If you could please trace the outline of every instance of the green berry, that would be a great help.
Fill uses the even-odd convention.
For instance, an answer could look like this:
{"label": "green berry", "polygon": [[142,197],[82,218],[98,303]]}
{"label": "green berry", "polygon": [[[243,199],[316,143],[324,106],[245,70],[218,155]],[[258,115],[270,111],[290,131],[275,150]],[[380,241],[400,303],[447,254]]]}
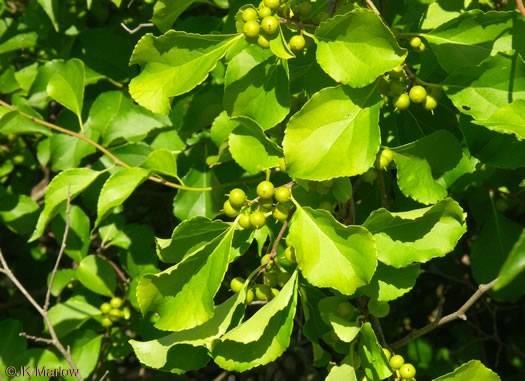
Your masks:
{"label": "green berry", "polygon": [[270,8],[266,7],[260,7],[258,13],[260,18],[263,19],[266,17],[270,16],[272,15],[272,11]]}
{"label": "green berry", "polygon": [[308,2],[301,2],[297,7],[297,13],[303,18],[308,18],[311,14],[313,10],[313,9],[312,5]]}
{"label": "green berry", "polygon": [[273,197],[275,190],[274,185],[269,181],[261,181],[263,182],[259,183],[256,189],[258,196],[263,199],[270,199]]}
{"label": "green berry", "polygon": [[404,69],[402,65],[399,65],[390,71],[389,75],[391,79],[397,79],[402,77],[404,73]]}
{"label": "green berry", "polygon": [[401,81],[397,80],[392,80],[389,85],[389,91],[391,95],[398,95],[404,92],[405,90],[405,86]]}
{"label": "green berry", "polygon": [[250,225],[256,229],[258,229],[265,225],[266,219],[265,214],[260,211],[255,211],[250,214]]}
{"label": "green berry", "polygon": [[111,309],[108,315],[108,316],[111,320],[115,322],[115,321],[119,320],[122,316],[121,310],[117,309],[118,308],[115,308]]}
{"label": "green berry", "polygon": [[418,53],[422,53],[425,50],[426,46],[423,42],[422,42],[420,46],[419,47],[414,49],[414,51]]}
{"label": "green berry", "polygon": [[261,199],[259,203],[260,209],[263,212],[268,212],[272,210],[273,208],[273,199],[271,198],[267,199]]}
{"label": "green berry", "polygon": [[289,44],[291,49],[295,52],[300,52],[304,47],[306,42],[303,36],[301,35],[295,35],[290,39]]}
{"label": "green berry", "polygon": [[285,203],[289,201],[291,196],[291,194],[290,189],[289,189],[285,187],[280,187],[276,189],[274,197],[275,197],[275,200],[281,203]]}
{"label": "green berry", "polygon": [[279,290],[277,288],[273,288],[272,286],[271,291],[271,298],[269,299],[272,299],[279,294]]}
{"label": "green berry", "polygon": [[289,246],[285,249],[284,254],[284,255],[287,261],[291,263],[297,263],[296,255],[295,253],[295,249],[291,246]]}
{"label": "green berry", "polygon": [[[262,257],[261,258],[260,263],[261,265],[265,264],[268,260],[270,258],[271,254],[267,254]],[[273,260],[270,260],[266,266],[266,270],[268,271],[272,270],[273,266]]]}
{"label": "green berry", "polygon": [[15,165],[20,165],[24,163],[24,156],[19,154],[20,155],[15,155],[12,160]]}
{"label": "green berry", "polygon": [[422,103],[426,100],[427,93],[424,87],[419,85],[415,85],[410,89],[409,94],[410,100],[414,103]]}
{"label": "green berry", "polygon": [[331,16],[328,13],[323,11],[324,12],[320,12],[317,17],[317,22],[320,23],[326,21]]}
{"label": "green berry", "polygon": [[234,208],[238,209],[242,207],[245,203],[247,198],[245,193],[242,189],[238,188],[236,188],[229,192],[229,199],[230,205]]}
{"label": "green berry", "polygon": [[229,217],[236,217],[239,213],[239,211],[231,206],[230,201],[228,200],[226,200],[223,205],[223,210],[225,215]]}
{"label": "green berry", "polygon": [[275,17],[271,16],[266,16],[261,22],[261,27],[266,34],[270,35],[274,35],[277,30],[279,26],[279,22]]}
{"label": "green berry", "polygon": [[243,21],[247,22],[252,20],[256,20],[258,16],[257,11],[253,8],[248,8],[243,11],[242,16]]}
{"label": "green berry", "polygon": [[272,296],[272,292],[270,286],[269,286],[265,284],[256,284],[255,287],[255,299],[263,301],[270,300]]}
{"label": "green berry", "polygon": [[131,312],[129,308],[128,307],[124,307],[122,310],[122,316],[125,320],[129,320],[131,316]]}
{"label": "green berry", "polygon": [[117,297],[113,297],[110,302],[111,307],[116,308],[120,308],[123,302],[121,298]]}
{"label": "green berry", "polygon": [[250,228],[252,227],[250,221],[250,215],[248,214],[243,214],[239,219],[239,225],[243,228],[245,229]]}
{"label": "green berry", "polygon": [[368,171],[361,175],[362,180],[367,183],[372,183],[377,179],[378,175],[377,170],[374,168],[370,168]]}
{"label": "green berry", "polygon": [[275,206],[275,207],[272,214],[275,219],[279,221],[284,221],[288,218],[289,210],[287,206],[283,204],[279,204]]}
{"label": "green berry", "polygon": [[243,27],[244,34],[248,37],[253,38],[257,36],[258,36],[260,30],[260,26],[258,22],[254,20],[249,20],[251,21],[246,22]]}
{"label": "green berry", "polygon": [[246,303],[249,304],[254,300],[255,294],[253,290],[251,288],[247,290],[246,297]]}
{"label": "green berry", "polygon": [[422,42],[420,38],[418,37],[413,37],[410,41],[410,46],[415,49],[417,49],[421,46]]}
{"label": "green berry", "polygon": [[390,149],[386,148],[381,151],[381,152],[379,156],[376,160],[375,167],[380,170],[385,170],[388,166],[392,161],[393,157],[393,153]]}
{"label": "green berry", "polygon": [[336,311],[338,316],[345,319],[349,318],[350,316],[354,311],[354,307],[347,301],[342,301],[344,302],[339,303]]}
{"label": "green berry", "polygon": [[241,291],[244,286],[245,280],[241,277],[236,277],[232,279],[230,283],[230,289],[235,293],[237,293]]}
{"label": "green berry", "polygon": [[416,371],[415,367],[411,364],[409,363],[405,363],[407,364],[402,365],[400,369],[399,368],[399,373],[402,379],[411,379],[416,376]]}
{"label": "green berry", "polygon": [[407,110],[410,105],[410,99],[409,95],[405,92],[401,94],[394,100],[394,104],[393,102],[395,108],[401,110]]}
{"label": "green berry", "polygon": [[281,3],[280,4],[280,0],[264,0],[264,5],[269,8],[273,10],[277,10],[279,7]]}
{"label": "green berry", "polygon": [[257,42],[258,42],[258,45],[264,49],[265,49],[269,48],[270,44],[270,43],[266,38],[263,34],[259,35]]}
{"label": "green berry", "polygon": [[389,361],[390,364],[393,369],[400,369],[404,363],[404,358],[400,355],[395,355],[391,357]]}
{"label": "green berry", "polygon": [[391,356],[391,352],[386,348],[382,348],[383,352],[384,353],[386,358],[388,359],[386,360],[390,360]]}
{"label": "green berry", "polygon": [[103,317],[101,320],[101,325],[106,328],[107,328],[111,327],[113,323],[111,319],[108,317]]}
{"label": "green berry", "polygon": [[427,95],[423,104],[423,105],[425,109],[430,111],[434,110],[437,106],[437,102],[435,98],[430,95]]}
{"label": "green berry", "polygon": [[103,303],[100,307],[101,312],[104,314],[108,314],[112,308],[110,304],[108,303]]}

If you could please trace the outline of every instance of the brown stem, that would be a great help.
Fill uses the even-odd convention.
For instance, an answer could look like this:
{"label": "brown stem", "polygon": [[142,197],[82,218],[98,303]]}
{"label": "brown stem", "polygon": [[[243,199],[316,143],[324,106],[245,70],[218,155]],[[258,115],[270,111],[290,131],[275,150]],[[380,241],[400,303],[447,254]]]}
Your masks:
{"label": "brown stem", "polygon": [[467,320],[466,313],[479,298],[496,284],[498,278],[497,278],[487,284],[483,284],[479,285],[477,290],[457,311],[438,319],[416,331],[412,332],[403,338],[392,344],[392,348],[396,350],[406,345],[412,341],[428,333],[441,326],[457,319]]}
{"label": "brown stem", "polygon": [[382,207],[388,210],[389,208],[389,203],[388,198],[386,192],[383,174],[383,170],[379,170],[378,173],[378,183],[380,194],[381,203]]}
{"label": "brown stem", "polygon": [[21,332],[20,334],[19,332],[19,336],[32,340],[36,342],[40,342],[52,345],[54,344],[52,340],[50,339],[39,337],[34,336],[26,334],[25,332]]}
{"label": "brown stem", "polygon": [[516,0],[517,5],[519,10],[523,17],[525,17],[525,8],[522,0]]}
{"label": "brown stem", "polygon": [[99,253],[96,254],[96,255],[101,258],[107,261],[114,269],[119,277],[124,283],[128,283],[128,280],[123,271],[110,259],[104,255]]}

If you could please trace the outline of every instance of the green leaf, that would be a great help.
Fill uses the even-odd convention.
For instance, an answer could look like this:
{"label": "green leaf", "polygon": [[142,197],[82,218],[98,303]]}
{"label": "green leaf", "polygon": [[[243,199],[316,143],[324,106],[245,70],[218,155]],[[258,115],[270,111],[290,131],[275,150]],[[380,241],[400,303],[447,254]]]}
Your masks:
{"label": "green leaf", "polygon": [[359,291],[375,300],[387,302],[398,298],[410,291],[413,288],[420,273],[420,266],[416,264],[405,267],[399,269],[379,263],[376,271],[369,285],[362,287]]}
{"label": "green leaf", "polygon": [[269,47],[272,53],[277,57],[283,59],[288,59],[295,58],[295,54],[291,51],[284,35],[281,27],[279,27],[278,35],[269,41]]}
{"label": "green leaf", "polygon": [[157,253],[160,259],[166,263],[177,263],[189,256],[201,250],[210,242],[216,238],[229,228],[229,224],[219,221],[213,221],[205,217],[196,216],[190,219],[183,220],[174,230],[170,239],[156,239],[157,245]]}
{"label": "green leaf", "polygon": [[317,61],[325,72],[338,82],[355,87],[363,87],[375,81],[378,76],[392,69],[402,63],[407,55],[407,51],[399,46],[395,37],[374,12],[364,8],[359,8],[343,15],[338,15],[323,23],[316,29],[315,34],[317,41],[317,49],[316,53]]}
{"label": "green leaf", "polygon": [[360,332],[362,315],[357,308],[354,308],[347,316],[341,317],[338,312],[338,306],[343,302],[347,301],[347,297],[332,296],[334,297],[328,297],[321,300],[318,305],[321,316],[323,320],[327,325],[331,326],[338,338],[344,342],[349,343],[353,341]]}
{"label": "green leaf", "polygon": [[335,177],[352,176],[366,172],[373,164],[380,145],[379,115],[381,99],[375,86],[371,86],[361,89],[354,89],[344,86],[323,89],[317,93],[304,105],[302,109],[291,118],[286,128],[283,144],[288,173],[293,177],[312,180],[327,180]]}
{"label": "green leaf", "polygon": [[86,123],[86,127],[96,130],[103,139],[103,144],[106,146],[121,138],[129,142],[140,142],[152,131],[172,124],[170,120],[167,116],[157,115],[146,109],[133,103],[132,99],[124,94],[122,91],[111,91],[103,93],[97,97],[90,109],[88,121]]}
{"label": "green leaf", "polygon": [[157,268],[158,260],[152,248],[154,245],[154,235],[153,230],[149,225],[135,224],[126,224],[106,246],[116,246],[122,250],[118,250],[119,256],[119,261],[128,274],[133,278],[141,276],[146,273],[155,273],[159,271]]}
{"label": "green leaf", "polygon": [[[15,111],[11,111],[2,115],[0,119],[0,134],[4,135],[15,134],[32,134],[39,133],[48,136],[52,134],[49,129],[21,115]],[[4,107],[0,107],[1,112],[6,109]]]}
{"label": "green leaf", "polygon": [[263,50],[254,45],[249,45],[232,58],[228,64],[225,77],[224,106],[230,116],[244,116],[252,119],[265,130],[273,127],[284,119],[290,110],[289,79],[288,66],[286,62],[278,59],[268,50]]}
{"label": "green leaf", "polygon": [[95,255],[87,255],[79,264],[76,270],[76,275],[78,279],[85,287],[94,292],[101,295],[110,297],[114,295],[117,282],[116,272],[109,262]]}
{"label": "green leaf", "polygon": [[382,208],[373,212],[362,225],[374,235],[378,253],[378,259],[385,264],[397,268],[404,267],[414,262],[424,263],[436,257],[441,257],[452,251],[461,237],[466,231],[465,213],[458,203],[452,199],[445,199],[432,206],[409,211],[392,213]]}
{"label": "green leaf", "polygon": [[18,50],[29,49],[35,46],[38,40],[38,33],[33,31],[25,33],[18,33],[12,37],[0,43],[0,54],[3,54],[9,52]]}
{"label": "green leaf", "polygon": [[479,360],[473,360],[461,365],[452,372],[442,376],[434,379],[433,381],[469,381],[473,380],[494,381],[501,381],[500,377],[494,372],[488,368],[483,365]]}
{"label": "green leaf", "polygon": [[56,31],[58,32],[59,28],[55,15],[54,11],[57,7],[57,1],[55,0],[38,0],[38,2],[42,7],[50,19]]}
{"label": "green leaf", "polygon": [[[51,290],[51,294],[56,297],[60,295],[63,290],[71,281],[76,280],[76,274],[75,270],[71,269],[60,269],[56,271],[55,276]],[[47,279],[47,285],[49,285],[52,273],[49,273]]]}
{"label": "green leaf", "polygon": [[425,30],[433,29],[455,18],[461,14],[470,6],[476,3],[476,1],[468,0],[463,0],[459,1],[455,0],[439,0],[429,4],[421,28]]}
{"label": "green leaf", "polygon": [[[77,137],[59,133],[53,133],[50,138],[50,163],[52,171],[56,172],[73,168],[80,166],[82,159],[96,151],[95,147],[83,140]],[[93,140],[98,140],[97,132],[90,129],[85,129],[84,134]]]}
{"label": "green leaf", "polygon": [[153,16],[151,20],[163,33],[169,30],[180,15],[189,7],[195,3],[205,3],[212,4],[208,1],[204,0],[157,0],[154,7]]}
{"label": "green leaf", "polygon": [[2,200],[0,204],[0,223],[8,227],[12,231],[18,234],[23,235],[31,233],[37,221],[39,208],[38,204],[29,197],[21,194],[12,193],[6,190],[4,187],[0,186],[0,200]]}
{"label": "green leaf", "polygon": [[80,60],[76,58],[72,58],[64,63],[57,63],[59,69],[51,77],[47,85],[47,92],[50,97],[77,115],[79,119],[81,119],[84,96],[84,88],[85,72],[84,63]]}
{"label": "green leaf", "polygon": [[231,132],[236,128],[242,125],[240,118],[233,119],[229,117],[227,111],[222,111],[214,120],[210,130],[210,135],[211,139],[217,147],[220,147],[223,142],[227,140]]}
{"label": "green leaf", "polygon": [[16,356],[21,353],[25,353],[27,349],[26,339],[20,336],[19,333],[24,331],[24,328],[18,320],[4,319],[0,323],[0,332],[2,332],[2,339],[0,342],[0,370],[4,375],[7,366],[14,366]]}
{"label": "green leaf", "polygon": [[260,126],[248,119],[239,119],[241,126],[237,127],[229,136],[229,149],[233,158],[243,169],[252,174],[258,174],[262,169],[271,168],[279,166],[280,158],[282,156],[282,149],[274,142],[267,137]]}
{"label": "green leaf", "polygon": [[390,376],[392,373],[389,363],[384,354],[381,346],[378,342],[374,331],[368,321],[361,327],[359,346],[358,350],[366,376],[372,380],[383,380]]}
{"label": "green leaf", "polygon": [[99,309],[89,304],[80,298],[72,297],[65,302],[56,304],[49,309],[49,315],[50,321],[56,332],[58,337],[62,337],[82,326],[87,321],[93,317],[101,316],[101,313]]}
{"label": "green leaf", "polygon": [[40,215],[35,229],[29,241],[30,242],[34,241],[42,235],[46,226],[51,219],[57,214],[61,207],[65,206],[68,196],[68,188],[70,191],[70,199],[72,200],[91,184],[102,172],[98,172],[88,168],[74,168],[63,172],[54,177],[48,187],[45,197],[45,205],[44,209]]}
{"label": "green leaf", "polygon": [[496,291],[504,287],[508,284],[520,273],[525,269],[525,230],[523,230],[521,236],[512,248],[503,266],[500,271],[498,276],[498,280],[494,287],[495,292]]}
{"label": "green leaf", "polygon": [[123,168],[112,174],[105,183],[100,193],[97,206],[97,218],[94,227],[97,227],[100,223],[114,207],[122,204],[132,193],[136,188],[148,178],[150,171],[142,168]]}
{"label": "green leaf", "polygon": [[472,122],[481,125],[482,125],[494,131],[505,134],[514,134],[518,139],[525,140],[525,99],[515,99],[513,102],[503,106],[497,110],[486,120],[475,120]]}
{"label": "green leaf", "polygon": [[23,68],[17,71],[14,75],[16,79],[20,86],[20,88],[27,92],[29,91],[32,85],[35,80],[38,73],[39,64],[36,62]]}
{"label": "green leaf", "polygon": [[[439,130],[431,134],[413,142],[394,148],[390,148],[393,152],[393,157],[397,170],[397,180],[400,190],[407,196],[423,204],[430,204],[435,203],[445,198],[448,194],[447,190],[439,179],[444,173],[455,168],[462,157],[462,152],[461,147],[455,136],[451,133],[445,130]],[[446,151],[442,147],[447,147]]]}
{"label": "green leaf", "polygon": [[333,366],[330,371],[325,381],[338,381],[342,380],[349,381],[358,381],[353,364],[353,359],[351,355],[348,355],[342,360],[340,365]]}
{"label": "green leaf", "polygon": [[268,364],[282,355],[289,345],[293,326],[293,320],[296,311],[297,297],[297,272],[295,272],[276,297],[261,308],[247,320],[218,339],[212,345],[212,356],[216,364],[227,370],[242,372],[257,366]]}
{"label": "green leaf", "polygon": [[[173,211],[175,216],[181,220],[183,220],[197,216],[204,216],[209,218],[213,218],[219,214],[219,211],[222,206],[220,195],[224,194],[224,190],[217,190],[206,192],[200,192],[179,190],[173,201]],[[212,187],[218,184],[217,180],[212,170],[193,167],[183,179],[183,183],[187,186],[194,187]]]}
{"label": "green leaf", "polygon": [[151,34],[147,34],[138,41],[129,64],[139,64],[142,69],[140,75],[132,79],[129,85],[129,92],[136,102],[155,113],[169,114],[170,98],[186,93],[204,81],[219,59],[223,57],[229,47],[240,39],[243,35],[201,35],[175,31],[170,31],[161,36],[155,37]]}
{"label": "green leaf", "polygon": [[500,108],[510,103],[515,99],[525,99],[525,64],[520,54],[498,53],[497,55],[489,57],[478,66],[461,68],[453,72],[443,83],[447,87],[446,92],[456,107],[462,112],[479,120],[487,120]]}
{"label": "green leaf", "polygon": [[[484,13],[477,9],[462,14],[428,33],[421,34],[429,43],[438,61],[445,71],[450,73],[459,68],[475,67],[488,57],[493,56],[498,52],[519,48],[521,44],[519,37],[525,30],[525,24],[516,12],[490,12]],[[525,49],[521,48],[520,53],[525,53]]]}
{"label": "green leaf", "polygon": [[153,311],[160,316],[154,327],[159,329],[176,331],[193,328],[204,323],[213,317],[214,311],[213,298],[219,289],[227,268],[232,242],[234,229],[230,228],[212,241],[201,250],[187,257],[177,264],[158,274],[148,274],[141,279],[137,288],[137,297],[142,313]]}
{"label": "green leaf", "polygon": [[149,154],[145,161],[143,162],[141,166],[154,172],[159,174],[173,177],[177,178],[177,156],[167,149],[157,149]]}
{"label": "green leaf", "polygon": [[376,251],[375,244],[371,234],[365,229],[359,226],[345,226],[339,223],[329,212],[322,210],[315,210],[297,205],[297,209],[292,218],[288,238],[296,251],[298,266],[302,273],[309,283],[317,287],[331,287],[346,295],[352,295],[357,288],[370,282],[377,266]]}
{"label": "green leaf", "polygon": [[211,342],[225,333],[232,324],[237,325],[244,314],[245,288],[215,308],[215,312],[212,318],[202,325],[194,328],[172,333],[158,339],[143,342],[132,340],[129,340],[140,362],[149,367],[163,370],[178,374],[204,366],[210,360],[206,348],[210,348]]}
{"label": "green leaf", "polygon": [[71,356],[79,370],[80,375],[85,378],[87,378],[95,368],[98,362],[103,336],[102,334],[98,334],[94,330],[88,329],[84,329],[80,330],[76,330],[63,341],[63,344],[69,346],[71,349]]}
{"label": "green leaf", "polygon": [[[90,222],[89,218],[80,207],[71,204],[69,216],[70,228],[66,243],[66,248],[64,252],[75,261],[79,262],[87,255],[91,241],[90,232]],[[66,211],[64,210],[52,221],[52,230],[58,245],[60,245],[62,241],[66,222]]]}

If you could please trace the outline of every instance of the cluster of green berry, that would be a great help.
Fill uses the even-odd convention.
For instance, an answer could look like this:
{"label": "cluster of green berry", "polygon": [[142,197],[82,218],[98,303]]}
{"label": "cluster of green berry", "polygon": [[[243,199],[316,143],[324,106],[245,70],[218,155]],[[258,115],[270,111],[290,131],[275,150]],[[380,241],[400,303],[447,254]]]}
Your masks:
{"label": "cluster of green berry", "polygon": [[[281,0],[262,0],[257,9],[253,7],[245,8],[242,12],[242,20],[244,21],[243,32],[247,38],[253,39],[257,38],[258,45],[265,49],[270,47],[270,40],[276,37],[280,22],[275,15],[276,12],[286,18],[290,16],[290,7],[286,4],[281,4]],[[295,52],[299,52],[305,47],[306,41],[302,34],[298,34],[291,37],[288,43],[291,50]],[[309,5],[311,14],[311,4],[307,3],[300,3]],[[299,8],[304,9],[305,5]]]}
{"label": "cluster of green berry", "polygon": [[413,37],[410,41],[410,45],[414,50],[415,52],[420,53],[424,51],[426,47],[423,41],[418,37]]}
{"label": "cluster of green berry", "polygon": [[361,176],[361,177],[364,182],[371,183],[377,179],[378,175],[378,170],[386,170],[392,161],[393,159],[393,153],[390,149],[386,148],[381,150],[377,157],[373,168],[371,168]]}
{"label": "cluster of green berry", "polygon": [[117,297],[113,297],[109,303],[105,302],[100,306],[100,310],[103,315],[101,322],[101,326],[108,328],[112,326],[114,322],[116,322],[122,318],[129,320],[131,314],[129,308],[125,307],[121,309],[123,302],[121,298]]}
{"label": "cluster of green berry", "polygon": [[397,378],[404,380],[415,381],[416,369],[413,365],[409,363],[405,363],[404,358],[400,355],[394,355],[392,356],[389,350],[383,347],[383,351],[392,368],[395,372]]}
{"label": "cluster of green berry", "polygon": [[[260,199],[258,203],[258,209],[251,212],[242,210],[254,203],[249,203],[245,192],[239,188],[235,188],[229,193],[228,198],[224,203],[223,208],[224,213],[229,217],[236,217],[242,213],[239,219],[239,225],[244,228],[253,228],[258,229],[265,225],[267,217],[271,216],[278,221],[283,221],[287,219],[289,214],[289,208],[287,204],[291,197],[290,189],[286,187],[280,187],[276,189],[272,183],[266,180],[258,184],[256,191]],[[274,205],[274,199],[278,203]]]}

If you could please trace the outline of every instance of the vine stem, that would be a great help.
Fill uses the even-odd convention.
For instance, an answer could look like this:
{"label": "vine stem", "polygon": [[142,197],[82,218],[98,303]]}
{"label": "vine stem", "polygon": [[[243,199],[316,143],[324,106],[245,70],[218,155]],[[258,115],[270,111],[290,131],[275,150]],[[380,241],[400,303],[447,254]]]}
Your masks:
{"label": "vine stem", "polygon": [[[51,129],[80,139],[85,141],[113,160],[115,164],[126,168],[130,168],[130,165],[122,161],[108,150],[82,133],[78,133],[61,127],[51,123],[36,118],[28,114],[1,100],[0,101],[0,105],[5,107],[36,123]],[[186,185],[177,184],[155,176],[150,176],[148,180],[174,188],[182,190],[199,192],[208,191],[212,191],[213,187],[203,187],[203,188],[184,186]]]}
{"label": "vine stem", "polygon": [[391,345],[394,350],[396,350],[406,345],[412,341],[430,332],[439,327],[457,319],[467,320],[466,313],[479,298],[496,284],[498,277],[489,283],[479,285],[475,293],[456,311],[443,317],[437,319],[431,323],[409,334]]}
{"label": "vine stem", "polygon": [[523,0],[516,0],[517,5],[519,10],[523,17],[525,17],[525,7],[523,3]]}
{"label": "vine stem", "polygon": [[[33,306],[42,317],[47,325],[51,339],[41,338],[27,335],[24,333],[20,335],[38,342],[43,342],[54,346],[65,358],[71,367],[71,369],[78,369],[71,355],[69,345],[66,349],[60,341],[50,320],[48,312],[51,288],[56,274],[61,257],[65,249],[65,244],[69,231],[69,216],[70,198],[69,187],[68,192],[66,215],[66,229],[65,227],[61,248],[54,267],[46,296],[44,307],[40,306],[12,272],[6,261],[0,248],[0,263],[1,265],[0,272],[6,275],[17,288]],[[79,381],[83,381],[83,377],[77,372],[76,377]]]}

